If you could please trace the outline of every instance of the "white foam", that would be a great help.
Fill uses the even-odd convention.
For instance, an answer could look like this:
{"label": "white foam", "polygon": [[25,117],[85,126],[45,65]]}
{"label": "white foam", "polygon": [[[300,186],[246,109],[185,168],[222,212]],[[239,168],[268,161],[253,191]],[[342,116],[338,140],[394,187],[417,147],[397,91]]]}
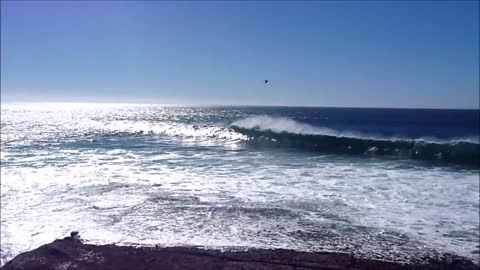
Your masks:
{"label": "white foam", "polygon": [[256,116],[250,117],[240,120],[235,121],[232,125],[248,129],[258,129],[264,131],[268,130],[279,133],[284,132],[299,134],[322,135],[337,136],[341,135],[336,131],[331,129],[315,127],[308,124],[298,122],[294,120],[288,118],[282,117],[273,117],[265,115],[260,116]]}

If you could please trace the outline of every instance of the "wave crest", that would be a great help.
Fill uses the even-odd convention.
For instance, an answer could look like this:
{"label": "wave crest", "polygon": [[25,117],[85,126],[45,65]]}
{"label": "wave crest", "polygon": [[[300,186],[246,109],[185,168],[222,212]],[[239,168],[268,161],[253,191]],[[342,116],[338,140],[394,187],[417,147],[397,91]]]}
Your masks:
{"label": "wave crest", "polygon": [[436,139],[407,139],[367,136],[357,133],[350,133],[342,132],[327,128],[316,127],[286,118],[279,118],[267,116],[255,116],[234,122],[232,126],[235,131],[246,135],[253,144],[268,146],[266,145],[300,148],[319,151],[329,153],[340,153],[358,155],[369,155],[392,156],[424,160],[438,160],[459,163],[463,163],[480,165],[480,144],[457,139],[448,141],[443,141]]}
{"label": "wave crest", "polygon": [[215,139],[231,141],[233,142],[238,141],[246,140],[248,136],[237,132],[230,128],[226,127],[210,125],[195,125],[176,123],[159,122],[161,123],[143,122],[115,121],[106,125],[105,127],[108,131],[113,132],[142,133],[161,135],[176,137],[196,139]]}

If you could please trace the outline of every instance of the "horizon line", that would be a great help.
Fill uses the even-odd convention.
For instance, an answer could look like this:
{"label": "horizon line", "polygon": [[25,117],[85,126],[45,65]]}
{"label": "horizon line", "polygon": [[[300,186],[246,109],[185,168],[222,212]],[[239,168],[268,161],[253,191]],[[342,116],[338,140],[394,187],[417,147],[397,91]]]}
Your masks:
{"label": "horizon line", "polygon": [[363,106],[365,107],[357,106],[340,106],[318,105],[277,105],[255,104],[214,104],[216,103],[208,104],[170,103],[160,103],[156,102],[148,103],[137,103],[118,101],[17,101],[9,100],[5,101],[0,98],[0,104],[48,104],[86,104],[109,105],[146,105],[159,106],[182,107],[273,107],[296,108],[310,108],[355,109],[389,109],[418,110],[480,110],[480,107],[474,108],[449,108],[427,107],[393,107]]}

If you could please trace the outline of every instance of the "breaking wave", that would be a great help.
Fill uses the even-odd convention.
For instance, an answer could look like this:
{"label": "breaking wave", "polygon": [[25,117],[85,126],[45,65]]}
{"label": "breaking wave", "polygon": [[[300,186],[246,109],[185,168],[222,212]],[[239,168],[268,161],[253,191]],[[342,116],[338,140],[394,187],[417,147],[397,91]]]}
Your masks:
{"label": "breaking wave", "polygon": [[342,132],[332,129],[313,126],[286,118],[263,116],[256,116],[236,121],[232,125],[233,130],[246,135],[251,143],[258,145],[291,147],[319,151],[327,153],[337,153],[357,155],[367,155],[390,156],[423,160],[436,160],[457,163],[480,165],[480,145],[477,138],[470,138],[447,140],[431,138],[410,139],[406,138],[388,138],[350,132]]}
{"label": "breaking wave", "polygon": [[104,127],[110,132],[121,132],[141,134],[152,134],[175,137],[201,140],[208,139],[226,140],[232,142],[242,141],[247,139],[246,135],[237,132],[227,127],[212,125],[194,125],[178,123],[164,122],[157,123],[145,122],[114,121]]}
{"label": "breaking wave", "polygon": [[243,143],[256,147],[287,147],[302,150],[326,153],[358,155],[370,155],[436,161],[444,161],[462,164],[472,164],[480,167],[480,146],[478,137],[443,140],[436,138],[417,138],[385,137],[349,131],[341,131],[329,128],[314,126],[287,118],[266,116],[254,116],[235,121],[229,126],[220,124],[206,123],[188,124],[179,122],[133,121],[91,121],[73,122],[67,121],[45,122],[43,126],[37,127],[25,126],[23,132],[7,132],[15,126],[7,126],[2,129],[2,146],[20,144],[24,145],[40,143],[67,142],[101,137],[141,135],[146,136],[166,136],[194,142],[219,142],[229,144]]}

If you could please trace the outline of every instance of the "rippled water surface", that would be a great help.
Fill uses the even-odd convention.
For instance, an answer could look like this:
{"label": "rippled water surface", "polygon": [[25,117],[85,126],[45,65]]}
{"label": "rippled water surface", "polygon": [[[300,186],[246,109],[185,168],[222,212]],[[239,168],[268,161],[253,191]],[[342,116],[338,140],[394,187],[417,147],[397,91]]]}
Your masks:
{"label": "rippled water surface", "polygon": [[[217,248],[234,247],[290,248],[300,250],[323,250],[351,252],[364,256],[404,259],[436,252],[449,252],[477,259],[479,252],[479,178],[478,159],[478,111],[437,112],[425,111],[410,113],[395,110],[384,112],[356,109],[272,108],[219,107],[213,108],[173,107],[152,105],[88,104],[1,104],[1,249],[2,263],[20,253],[69,234],[73,230],[79,230],[82,237],[92,243],[115,243],[125,245],[199,245]],[[438,113],[447,115],[439,122]]]}

